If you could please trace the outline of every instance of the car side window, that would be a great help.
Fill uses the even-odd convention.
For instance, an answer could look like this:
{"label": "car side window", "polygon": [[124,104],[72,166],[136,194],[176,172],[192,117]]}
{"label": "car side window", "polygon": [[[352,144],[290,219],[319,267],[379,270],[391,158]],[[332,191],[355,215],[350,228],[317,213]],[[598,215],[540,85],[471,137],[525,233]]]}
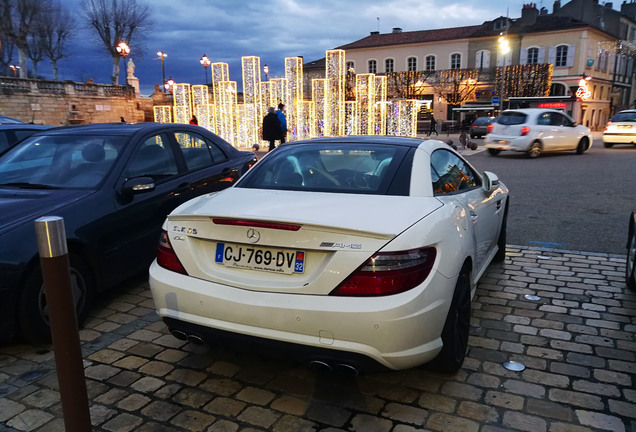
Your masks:
{"label": "car side window", "polygon": [[157,181],[176,175],[178,171],[176,160],[174,154],[171,149],[168,138],[165,134],[158,134],[145,139],[132,156],[126,171],[126,177],[130,178],[144,176],[148,176]]}
{"label": "car side window", "polygon": [[480,180],[471,167],[455,154],[446,150],[441,149],[435,151],[431,156],[431,172],[433,191],[435,195],[460,192],[480,186]]}
{"label": "car side window", "polygon": [[175,134],[176,139],[185,158],[188,170],[196,170],[226,161],[227,157],[216,144],[193,132],[180,132]]}
{"label": "car side window", "polygon": [[551,124],[551,117],[550,113],[545,112],[547,113],[541,113],[537,118],[537,124],[546,126]]}

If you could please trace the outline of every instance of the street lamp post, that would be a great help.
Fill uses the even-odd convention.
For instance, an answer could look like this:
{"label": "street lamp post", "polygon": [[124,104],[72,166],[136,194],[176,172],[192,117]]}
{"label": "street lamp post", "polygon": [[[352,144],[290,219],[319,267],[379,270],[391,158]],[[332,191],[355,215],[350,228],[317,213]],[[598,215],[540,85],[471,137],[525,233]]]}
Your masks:
{"label": "street lamp post", "polygon": [[167,56],[167,54],[161,51],[157,52],[157,54],[159,57],[161,61],[162,73],[162,83],[166,83],[165,76],[164,60]]}
{"label": "street lamp post", "polygon": [[209,58],[204,54],[200,60],[201,65],[204,67],[205,82],[206,86],[208,84],[207,71],[207,67],[210,66],[211,62]]}
{"label": "street lamp post", "polygon": [[[116,47],[117,52],[122,56],[124,67],[124,71],[125,69],[125,60],[126,56],[130,53],[130,49],[128,45],[123,41],[121,41]],[[127,83],[127,75],[126,77],[126,85]]]}
{"label": "street lamp post", "polygon": [[502,55],[501,76],[500,92],[499,97],[499,112],[501,112],[503,108],[504,90],[505,73],[506,59],[506,54],[508,54],[510,50],[509,44],[507,40],[503,34],[501,34],[499,40],[499,45],[500,51]]}
{"label": "street lamp post", "polygon": [[169,92],[172,93],[174,82],[174,80],[170,77],[164,84],[165,89]]}
{"label": "street lamp post", "polygon": [[266,81],[268,81],[268,78],[269,68],[267,64],[266,63],[263,67],[263,73],[264,71]]}

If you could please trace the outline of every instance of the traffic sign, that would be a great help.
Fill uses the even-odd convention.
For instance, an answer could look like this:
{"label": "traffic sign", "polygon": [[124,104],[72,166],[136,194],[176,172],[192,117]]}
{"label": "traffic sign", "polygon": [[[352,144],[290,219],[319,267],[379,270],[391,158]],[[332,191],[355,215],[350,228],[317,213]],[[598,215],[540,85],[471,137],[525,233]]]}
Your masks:
{"label": "traffic sign", "polygon": [[494,105],[498,105],[500,101],[499,96],[493,96],[491,102]]}

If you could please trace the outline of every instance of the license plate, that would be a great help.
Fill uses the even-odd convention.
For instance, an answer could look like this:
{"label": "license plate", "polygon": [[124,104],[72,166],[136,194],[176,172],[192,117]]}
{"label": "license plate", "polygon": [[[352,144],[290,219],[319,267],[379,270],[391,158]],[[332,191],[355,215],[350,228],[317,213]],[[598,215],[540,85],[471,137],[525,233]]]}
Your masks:
{"label": "license plate", "polygon": [[618,128],[621,129],[630,129],[633,127],[630,125],[618,125]]}
{"label": "license plate", "polygon": [[301,251],[288,249],[259,247],[248,245],[217,243],[215,257],[215,262],[229,267],[286,274],[304,273],[305,252]]}

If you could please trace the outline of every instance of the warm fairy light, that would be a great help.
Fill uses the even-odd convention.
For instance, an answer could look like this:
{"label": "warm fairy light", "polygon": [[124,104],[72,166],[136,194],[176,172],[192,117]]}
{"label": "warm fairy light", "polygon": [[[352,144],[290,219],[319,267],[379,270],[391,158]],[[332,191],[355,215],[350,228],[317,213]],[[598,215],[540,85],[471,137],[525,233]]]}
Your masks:
{"label": "warm fairy light", "polygon": [[236,126],[237,104],[237,85],[236,81],[223,81],[217,83],[218,89],[219,99],[217,103],[218,116],[217,117],[217,134],[234,145],[239,144],[236,140]]}
{"label": "warm fairy light", "polygon": [[209,91],[207,85],[192,85],[192,104],[194,108],[198,105],[205,105],[209,104]]}
{"label": "warm fairy light", "polygon": [[375,131],[375,110],[376,106],[375,89],[376,89],[375,74],[358,74],[356,77],[356,85],[355,89],[356,99],[358,103],[359,128],[360,134],[367,135],[374,135]]}
{"label": "warm fairy light", "polygon": [[344,111],[345,91],[344,91],[346,72],[345,65],[345,50],[328,50],[326,53],[326,68],[325,99],[324,110],[325,108],[325,117],[324,136],[336,136],[344,134]]}
{"label": "warm fairy light", "polygon": [[295,127],[297,132],[297,139],[301,140],[304,139],[308,139],[316,136],[315,107],[315,103],[312,101],[299,101],[297,104],[297,123]]}
{"label": "warm fairy light", "polygon": [[314,102],[313,118],[315,130],[315,136],[325,136],[325,125],[329,121],[325,118],[328,113],[325,109],[326,100],[325,95],[326,85],[328,80],[324,79],[312,79],[312,99]]}
{"label": "warm fairy light", "polygon": [[387,100],[387,76],[375,76],[374,106],[375,111],[374,116],[373,134],[378,135],[386,135],[387,129],[387,104],[385,103]]}
{"label": "warm fairy light", "polygon": [[290,130],[291,140],[296,140],[298,135],[297,126],[298,105],[303,99],[303,66],[301,57],[291,57],[285,59],[285,74],[288,84],[289,103],[288,103],[286,108],[287,114],[287,122]]}
{"label": "warm fairy light", "polygon": [[211,104],[203,104],[201,105],[195,105],[195,114],[198,120],[198,125],[207,129],[213,132],[216,130],[215,117],[215,106]]}
{"label": "warm fairy light", "polygon": [[242,57],[243,98],[245,106],[242,113],[237,115],[237,125],[239,128],[239,139],[235,144],[241,143],[244,146],[249,147],[260,140],[260,126],[261,120],[260,111],[256,108],[261,101],[260,90],[260,84],[261,80],[260,73],[260,58],[253,56]]}
{"label": "warm fairy light", "polygon": [[415,137],[417,130],[417,100],[396,100],[389,106],[388,121],[388,135],[405,136]]}
{"label": "warm fairy light", "polygon": [[345,116],[344,135],[359,135],[360,133],[359,123],[358,102],[356,101],[345,101]]}
{"label": "warm fairy light", "polygon": [[154,121],[157,123],[171,123],[172,118],[171,117],[172,106],[166,105],[168,106],[154,106],[153,110],[154,112]]}

